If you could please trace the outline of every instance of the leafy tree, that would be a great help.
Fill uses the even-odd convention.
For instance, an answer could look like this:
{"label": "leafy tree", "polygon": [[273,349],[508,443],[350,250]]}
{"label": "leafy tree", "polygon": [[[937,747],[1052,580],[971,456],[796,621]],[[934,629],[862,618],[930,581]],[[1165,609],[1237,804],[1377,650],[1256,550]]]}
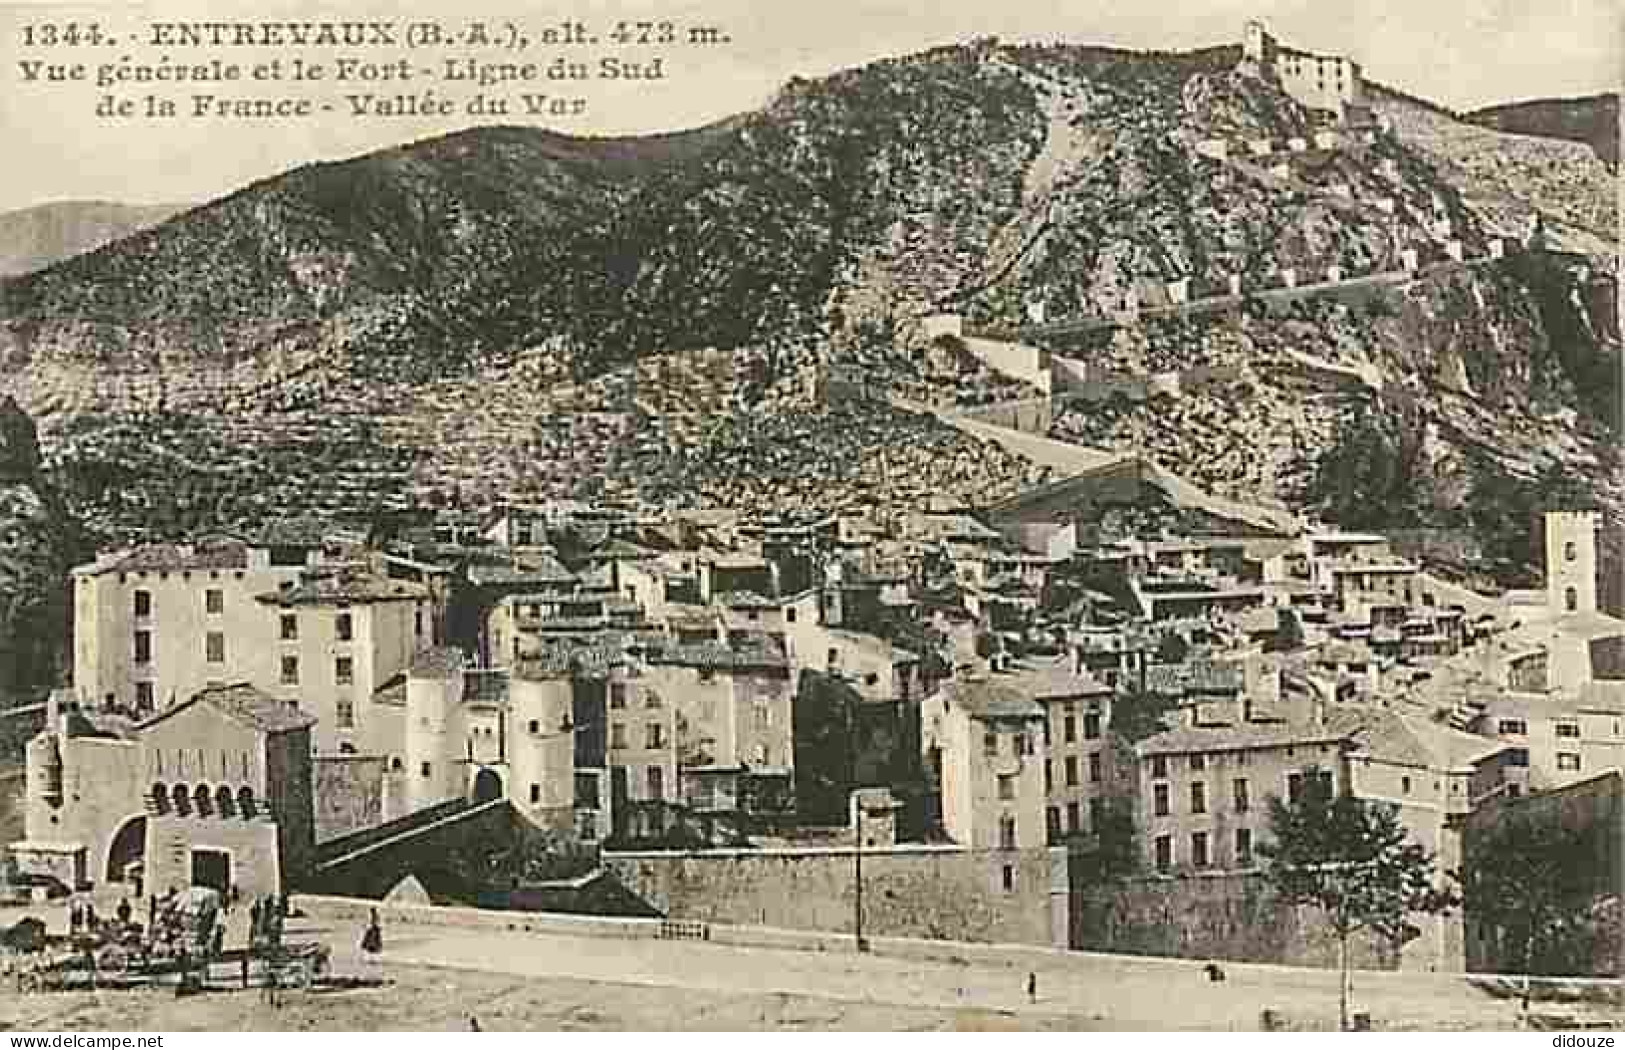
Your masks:
{"label": "leafy tree", "polygon": [[1178,705],[1173,698],[1152,692],[1132,691],[1119,696],[1113,701],[1109,729],[1127,744],[1132,745],[1167,730],[1166,718]]}
{"label": "leafy tree", "polygon": [[1438,884],[1433,855],[1409,839],[1394,806],[1366,802],[1346,793],[1334,794],[1324,788],[1328,775],[1312,767],[1303,772],[1304,791],[1291,803],[1272,796],[1270,820],[1272,841],[1261,844],[1258,852],[1266,859],[1264,874],[1284,903],[1316,906],[1326,914],[1339,943],[1340,963],[1339,1025],[1347,1030],[1350,987],[1350,938],[1359,931],[1374,932],[1397,946],[1419,935],[1419,930],[1408,921],[1412,913],[1439,914],[1455,903],[1453,895]]}
{"label": "leafy tree", "polygon": [[[1464,910],[1471,919],[1493,929],[1498,948],[1498,963],[1505,964],[1510,954],[1524,974],[1563,972],[1569,965],[1573,946],[1591,941],[1589,908],[1598,883],[1595,845],[1583,830],[1536,819],[1532,813],[1512,811],[1475,841],[1463,867],[1450,875],[1460,884]],[[1528,1007],[1529,984],[1524,982],[1524,1009]]]}
{"label": "leafy tree", "polygon": [[1156,652],[1158,662],[1166,664],[1176,664],[1183,663],[1189,653],[1189,643],[1181,636],[1175,632],[1170,631],[1161,635]]}

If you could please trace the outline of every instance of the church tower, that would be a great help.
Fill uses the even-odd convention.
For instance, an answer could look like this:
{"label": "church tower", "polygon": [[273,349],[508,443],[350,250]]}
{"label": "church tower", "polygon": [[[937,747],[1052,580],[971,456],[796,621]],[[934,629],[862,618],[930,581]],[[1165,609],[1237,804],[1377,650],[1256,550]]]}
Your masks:
{"label": "church tower", "polygon": [[1599,517],[1595,512],[1553,511],[1545,515],[1545,560],[1549,608],[1554,616],[1597,612],[1597,532]]}

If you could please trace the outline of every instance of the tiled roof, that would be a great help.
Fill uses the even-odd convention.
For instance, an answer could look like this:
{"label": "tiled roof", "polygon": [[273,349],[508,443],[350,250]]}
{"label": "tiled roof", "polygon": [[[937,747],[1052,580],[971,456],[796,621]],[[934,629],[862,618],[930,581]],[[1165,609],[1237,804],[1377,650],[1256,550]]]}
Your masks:
{"label": "tiled roof", "polygon": [[744,670],[755,669],[788,669],[789,663],[784,653],[767,647],[729,645],[721,642],[705,641],[694,643],[670,643],[648,653],[649,663],[710,669]]}
{"label": "tiled roof", "polygon": [[1157,734],[1140,742],[1135,748],[1142,755],[1246,750],[1263,748],[1337,742],[1348,738],[1354,733],[1354,727],[1329,722],[1325,723],[1267,723],[1245,722],[1240,724],[1202,728],[1180,727]]}
{"label": "tiled roof", "polygon": [[165,709],[136,728],[144,730],[196,704],[206,704],[259,731],[273,735],[305,728],[316,723],[316,718],[283,701],[270,697],[247,683],[208,687],[188,700]]}
{"label": "tiled roof", "polygon": [[248,534],[248,539],[257,544],[269,547],[301,547],[314,548],[322,546],[331,528],[329,523],[310,517],[276,519],[267,521],[256,530]]}
{"label": "tiled roof", "polygon": [[1027,720],[1044,718],[1044,708],[1020,689],[996,677],[975,679],[962,679],[944,683],[941,690],[948,701],[966,710],[972,717],[980,720],[1005,719]]}
{"label": "tiled roof", "polygon": [[346,568],[305,575],[294,585],[259,596],[260,601],[285,607],[300,605],[358,605],[392,601],[419,601],[429,598],[428,588],[413,582],[392,579],[367,569]]}
{"label": "tiled roof", "polygon": [[1470,767],[1474,762],[1504,750],[1508,745],[1500,741],[1464,732],[1415,716],[1378,708],[1360,708],[1336,712],[1341,724],[1354,726],[1358,750],[1380,760],[1433,769],[1449,770]]}
{"label": "tiled roof", "polygon": [[746,591],[735,591],[719,594],[713,597],[715,603],[731,609],[779,609],[779,603],[754,592]]}
{"label": "tiled roof", "polygon": [[520,585],[544,588],[550,585],[573,584],[578,578],[555,558],[544,553],[536,552],[526,554],[511,561],[484,561],[468,565],[467,573],[470,581],[478,586],[511,586]]}
{"label": "tiled roof", "polygon": [[166,544],[145,545],[98,561],[91,571],[96,574],[111,572],[206,570],[229,570],[246,569],[248,564],[248,545],[241,540],[222,538],[217,541],[186,545]]}
{"label": "tiled roof", "polygon": [[1012,686],[1034,700],[1055,699],[1110,694],[1113,689],[1089,675],[1074,673],[1070,668],[1070,660],[1063,659],[1052,663],[1019,665],[1006,672],[996,675],[995,680]]}
{"label": "tiled roof", "polygon": [[394,706],[404,706],[407,698],[406,687],[407,674],[403,671],[398,673],[387,680],[375,690],[372,696],[372,702]]}
{"label": "tiled roof", "polygon": [[410,673],[413,677],[446,679],[462,670],[465,665],[465,659],[460,651],[453,647],[443,646],[424,649],[415,655],[410,666]]}

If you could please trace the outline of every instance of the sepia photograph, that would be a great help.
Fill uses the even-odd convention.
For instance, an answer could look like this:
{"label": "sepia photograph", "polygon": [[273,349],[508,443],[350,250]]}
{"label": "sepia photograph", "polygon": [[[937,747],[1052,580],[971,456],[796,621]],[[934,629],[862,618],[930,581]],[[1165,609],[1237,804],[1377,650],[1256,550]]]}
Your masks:
{"label": "sepia photograph", "polygon": [[1620,337],[1620,144],[1625,15],[1612,1],[1508,2],[830,0],[816,7],[727,0],[126,2],[0,1],[0,481],[0,1030],[16,1048],[38,1035],[195,1033],[552,1032],[1526,1032],[1553,1046],[1598,1045],[1625,1024],[1625,368]]}

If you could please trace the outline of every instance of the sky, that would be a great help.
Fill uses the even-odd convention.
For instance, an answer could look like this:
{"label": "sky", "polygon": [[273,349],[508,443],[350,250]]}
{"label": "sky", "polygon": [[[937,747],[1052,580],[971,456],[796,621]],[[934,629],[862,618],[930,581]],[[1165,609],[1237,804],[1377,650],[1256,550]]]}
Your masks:
{"label": "sky", "polygon": [[[573,0],[548,7],[502,0],[360,0],[267,0],[259,3],[153,0],[96,6],[37,3],[0,4],[0,123],[9,159],[0,171],[0,212],[55,200],[112,200],[133,203],[197,204],[310,161],[342,158],[484,122],[540,124],[575,134],[625,134],[685,128],[759,106],[792,76],[814,77],[881,58],[982,36],[1174,50],[1238,41],[1247,18],[1261,17],[1279,39],[1307,50],[1348,54],[1363,63],[1367,77],[1460,110],[1521,99],[1617,91],[1625,58],[1625,9],[1615,0],[1471,0],[1462,3],[1392,0],[1332,4],[1323,0],[1074,0],[1066,4],[1017,0],[824,0],[811,4],[756,0]],[[339,109],[300,120],[97,117],[96,104],[107,92],[90,83],[27,83],[24,61],[86,62],[91,68],[129,56],[138,61],[170,58],[235,60],[248,68],[269,57],[311,54],[306,50],[152,48],[143,38],[153,20],[375,19],[518,19],[533,36],[558,21],[580,19],[599,32],[619,20],[659,19],[724,27],[730,44],[667,49],[667,80],[651,83],[604,82],[512,88],[586,99],[586,114],[559,118],[399,117],[347,117],[343,93],[393,94],[389,83],[353,86],[250,83],[164,88],[185,106],[192,93],[274,95],[334,102]],[[121,40],[95,48],[29,47],[25,27],[93,20]],[[151,87],[115,87],[113,92],[139,100]],[[603,47],[573,49],[570,57],[598,59]],[[375,49],[370,57],[395,60],[406,51]],[[538,47],[526,57],[552,57],[564,50]],[[358,53],[341,49],[315,58]],[[489,50],[480,58],[512,58]]]}

